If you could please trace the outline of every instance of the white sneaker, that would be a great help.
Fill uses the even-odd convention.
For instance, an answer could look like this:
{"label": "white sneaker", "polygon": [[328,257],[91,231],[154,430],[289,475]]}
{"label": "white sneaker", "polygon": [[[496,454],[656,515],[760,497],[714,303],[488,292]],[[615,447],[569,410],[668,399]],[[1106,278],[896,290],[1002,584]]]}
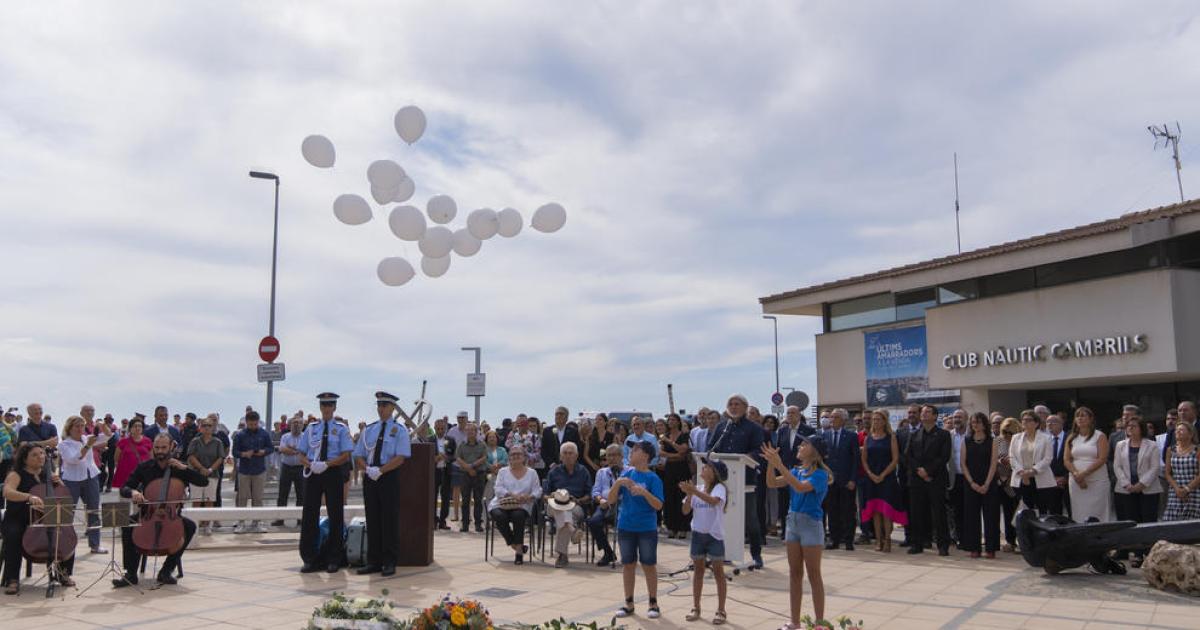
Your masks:
{"label": "white sneaker", "polygon": [[209,524],[204,526],[203,530],[203,534],[207,536],[211,536],[212,534],[212,526],[213,525]]}
{"label": "white sneaker", "polygon": [[93,547],[89,550],[93,554],[107,554],[109,551],[102,546]]}
{"label": "white sneaker", "polygon": [[617,609],[613,616],[620,618],[624,618],[633,615],[632,605],[629,608],[623,607]]}
{"label": "white sneaker", "polygon": [[652,606],[647,613],[647,618],[655,619],[660,617],[660,612],[657,606]]}
{"label": "white sneaker", "polygon": [[255,531],[258,533],[267,533],[267,528],[265,524],[260,523],[255,527]]}

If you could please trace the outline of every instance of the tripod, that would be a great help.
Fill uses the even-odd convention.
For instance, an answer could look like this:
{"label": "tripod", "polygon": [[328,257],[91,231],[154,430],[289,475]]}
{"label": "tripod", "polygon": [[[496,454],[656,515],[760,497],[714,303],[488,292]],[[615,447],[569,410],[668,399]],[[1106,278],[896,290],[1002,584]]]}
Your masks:
{"label": "tripod", "polygon": [[110,559],[105,569],[98,578],[75,596],[80,597],[110,574],[117,575],[119,580],[124,581],[140,594],[145,592],[135,584],[129,582],[122,567],[115,560],[117,530],[130,526],[130,514],[128,504],[123,502],[110,502],[102,505],[101,510],[101,528],[110,528]]}

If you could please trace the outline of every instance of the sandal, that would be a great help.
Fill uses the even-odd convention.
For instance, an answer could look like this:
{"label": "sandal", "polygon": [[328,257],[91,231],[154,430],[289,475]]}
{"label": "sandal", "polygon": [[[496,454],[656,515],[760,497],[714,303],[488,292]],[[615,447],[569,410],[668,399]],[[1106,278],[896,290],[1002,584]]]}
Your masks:
{"label": "sandal", "polygon": [[694,622],[700,619],[702,615],[699,608],[693,608],[688,614],[685,618],[687,622]]}
{"label": "sandal", "polygon": [[16,595],[19,593],[20,587],[18,582],[10,582],[5,589],[5,594],[10,595]]}
{"label": "sandal", "polygon": [[725,624],[727,620],[727,616],[725,611],[720,610],[715,613],[713,621],[712,620],[713,625],[721,625]]}

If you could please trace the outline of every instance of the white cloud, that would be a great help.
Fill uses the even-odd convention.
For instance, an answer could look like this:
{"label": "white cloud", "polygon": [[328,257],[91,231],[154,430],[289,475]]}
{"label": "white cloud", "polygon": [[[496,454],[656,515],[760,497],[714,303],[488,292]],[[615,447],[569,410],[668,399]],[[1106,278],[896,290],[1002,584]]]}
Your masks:
{"label": "white cloud", "polygon": [[[260,3],[200,9],[185,4],[141,7],[10,5],[0,15],[0,220],[5,233],[0,398],[6,404],[41,398],[60,416],[85,399],[123,415],[165,400],[174,407],[234,411],[263,397],[253,378],[255,343],[266,331],[271,189],[245,172],[266,167],[282,175],[278,326],[290,379],[279,390],[280,408],[309,407],[315,391],[340,390],[350,414],[366,415],[376,387],[412,395],[425,377],[438,412],[461,407],[467,345],[483,345],[490,390],[484,413],[499,416],[554,406],[665,408],[664,385],[673,381],[682,407],[717,404],[735,390],[762,402],[774,384],[770,324],[759,319],[758,296],[953,252],[951,153],[960,152],[965,249],[1172,202],[1175,186],[1166,155],[1153,153],[1143,126],[1195,113],[1199,39],[1194,6],[1177,2],[1154,10],[1092,3],[922,6],[603,2],[588,5],[485,3],[368,4]],[[454,194],[461,208],[514,206],[526,214],[551,199],[570,211],[565,231],[489,240],[474,259],[456,260],[448,276],[391,290],[374,279],[375,262],[387,255],[418,257],[415,246],[392,239],[382,210],[369,224],[350,228],[334,222],[329,204],[342,191],[366,192],[365,165],[385,155],[399,160],[418,182],[417,206],[435,192]],[[812,335],[820,322],[787,318],[780,323],[784,381],[813,392]],[[431,125],[423,142],[404,148],[391,130],[391,114],[410,101],[426,108]],[[338,166],[331,172],[312,170],[298,156],[300,139],[323,132],[338,145]]]}

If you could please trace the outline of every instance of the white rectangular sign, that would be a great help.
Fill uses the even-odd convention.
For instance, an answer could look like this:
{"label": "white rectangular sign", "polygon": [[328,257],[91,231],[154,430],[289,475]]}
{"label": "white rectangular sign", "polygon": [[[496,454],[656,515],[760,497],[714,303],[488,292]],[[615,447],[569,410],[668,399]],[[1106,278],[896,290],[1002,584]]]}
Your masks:
{"label": "white rectangular sign", "polygon": [[258,382],[272,382],[285,380],[285,368],[283,363],[265,363],[257,365],[257,372]]}
{"label": "white rectangular sign", "polygon": [[467,396],[484,396],[485,392],[486,374],[482,373],[472,373],[467,375]]}

